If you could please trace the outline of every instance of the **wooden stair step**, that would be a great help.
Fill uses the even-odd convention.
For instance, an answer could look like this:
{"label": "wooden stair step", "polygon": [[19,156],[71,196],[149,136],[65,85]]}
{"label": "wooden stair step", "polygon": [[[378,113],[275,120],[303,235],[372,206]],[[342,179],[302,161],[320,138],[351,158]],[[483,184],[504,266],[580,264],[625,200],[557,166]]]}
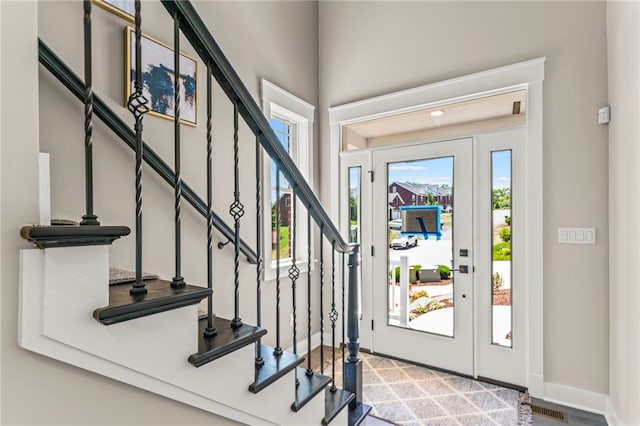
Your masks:
{"label": "wooden stair step", "polygon": [[325,388],[325,416],[322,421],[322,425],[328,425],[351,401],[355,399],[355,394],[351,392],[341,389],[336,389],[333,391],[329,388]]}
{"label": "wooden stair step", "polygon": [[291,408],[294,412],[298,411],[325,388],[331,382],[332,378],[316,372],[310,376],[306,376],[306,369],[297,367],[297,376],[300,384],[296,388],[296,394],[295,401],[292,403]]}
{"label": "wooden stair step", "polygon": [[349,408],[348,421],[348,426],[357,426],[361,424],[365,419],[369,413],[371,411],[372,407],[366,404],[360,402],[356,402],[355,405],[352,403]]}
{"label": "wooden stair step", "polygon": [[47,248],[98,245],[110,245],[117,239],[123,236],[129,235],[130,231],[128,227],[124,226],[76,225],[54,225],[50,226],[36,225],[23,226],[21,229],[21,236],[25,239],[31,242],[41,249]]}
{"label": "wooden stair step", "polygon": [[109,285],[109,305],[105,307],[96,309],[93,313],[94,318],[104,324],[109,325],[178,308],[196,304],[211,294],[210,289],[189,285],[178,288],[171,288],[171,281],[157,279],[145,281],[146,294],[130,295],[131,284]]}
{"label": "wooden stair step", "polygon": [[206,317],[199,319],[199,323],[198,352],[189,356],[188,361],[197,368],[207,363],[233,352],[258,340],[267,333],[267,330],[251,325],[245,324],[235,329],[231,327],[231,321],[223,318],[217,317],[214,318],[214,326],[217,331],[217,335],[210,337],[205,337],[204,332],[207,327],[208,322]]}
{"label": "wooden stair step", "polygon": [[291,371],[299,365],[304,362],[305,358],[288,352],[283,352],[280,354],[274,354],[274,348],[266,345],[261,345],[261,355],[264,361],[263,365],[256,365],[255,370],[255,381],[249,387],[249,391],[253,393],[257,393]]}

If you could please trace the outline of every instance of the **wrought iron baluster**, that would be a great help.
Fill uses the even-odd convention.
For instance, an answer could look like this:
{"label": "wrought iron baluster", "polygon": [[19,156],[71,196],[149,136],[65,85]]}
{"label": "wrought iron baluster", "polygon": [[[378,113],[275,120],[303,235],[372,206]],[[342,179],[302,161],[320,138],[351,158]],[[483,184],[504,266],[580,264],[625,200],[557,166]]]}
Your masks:
{"label": "wrought iron baluster", "polygon": [[324,243],[323,239],[324,235],[324,224],[321,224],[320,229],[320,296],[319,298],[320,306],[320,366],[321,374],[324,374],[324,320],[323,303],[324,281]]}
{"label": "wrought iron baluster", "polygon": [[282,354],[282,349],[280,343],[280,304],[281,300],[280,287],[280,262],[281,258],[280,247],[280,197],[281,196],[280,189],[280,169],[278,165],[276,168],[276,191],[275,214],[276,240],[275,242],[276,258],[276,346],[274,349],[274,354],[278,355]]}
{"label": "wrought iron baluster", "polygon": [[175,12],[173,19],[174,21],[174,149],[175,171],[175,183],[174,188],[175,202],[174,206],[175,212],[175,273],[171,286],[175,288],[185,287],[184,279],[181,275],[181,208],[182,188],[180,151],[180,20],[178,12]]}
{"label": "wrought iron baluster", "polygon": [[308,362],[306,372],[306,376],[311,376],[314,374],[312,369],[311,342],[312,314],[312,304],[311,281],[311,264],[312,260],[311,256],[312,252],[311,245],[311,217],[310,210],[308,207],[307,214],[307,310],[308,315],[307,320],[308,320],[307,329],[307,352]]}
{"label": "wrought iron baluster", "polygon": [[329,316],[331,321],[332,333],[332,384],[330,388],[330,392],[335,392],[337,388],[336,389],[335,382],[335,365],[336,359],[335,346],[336,338],[335,334],[336,322],[338,318],[338,313],[335,307],[335,239],[332,242],[332,274],[331,278],[332,282],[332,299],[331,310]]}
{"label": "wrought iron baluster", "polygon": [[344,368],[345,356],[345,297],[345,266],[346,268],[345,259],[345,252],[341,252],[341,265],[342,273],[341,278],[342,276],[341,282],[342,286],[342,318],[341,316],[342,324],[342,337],[341,342],[342,364]]}
{"label": "wrought iron baluster", "polygon": [[[207,279],[208,289],[213,290],[213,233],[212,184],[212,90],[212,75],[211,64],[207,62],[207,158],[207,250]],[[214,325],[213,318],[213,293],[208,296],[208,305],[207,326],[203,333],[205,337],[213,337],[217,335],[217,331]]]}
{"label": "wrought iron baluster", "polygon": [[[297,197],[294,192],[292,195],[292,214],[290,228],[292,231],[293,239],[289,240],[293,242],[292,253],[292,265],[289,270],[289,277],[292,283],[292,291],[293,327],[293,351],[294,355],[297,355],[297,321],[296,288],[297,279],[299,278],[300,271],[296,264],[296,250],[297,220],[297,216],[296,212],[297,206]],[[297,368],[295,371],[295,380],[296,386],[299,385],[299,381],[297,377]]]}
{"label": "wrought iron baluster", "polygon": [[136,190],[136,251],[136,280],[129,292],[133,295],[142,295],[148,293],[142,278],[142,174],[143,142],[142,137],[143,127],[142,120],[144,115],[149,111],[148,102],[142,91],[142,74],[141,41],[142,36],[141,27],[141,4],[140,0],[135,0],[135,57],[136,67],[135,74],[134,89],[128,100],[127,106],[130,112],[134,115],[135,121],[134,127],[136,138],[135,186]]}
{"label": "wrought iron baluster", "polygon": [[92,41],[91,18],[91,0],[84,0],[84,69],[85,77],[84,104],[84,129],[85,137],[84,141],[85,151],[85,201],[86,205],[85,214],[82,218],[81,225],[100,225],[93,211],[93,163],[92,159],[93,103],[92,74]]}
{"label": "wrought iron baluster", "polygon": [[234,220],[234,317],[231,323],[231,327],[235,329],[243,326],[242,321],[239,315],[239,258],[240,252],[239,248],[240,234],[240,220],[244,213],[244,207],[240,201],[239,184],[239,122],[238,99],[234,100],[234,201],[230,207],[230,213]]}
{"label": "wrought iron baluster", "polygon": [[[261,159],[262,153],[259,138],[259,136],[256,136],[255,152],[256,170],[256,243],[257,247],[256,252],[256,293],[257,315],[257,326],[261,328],[261,288],[263,269],[263,258],[262,253],[263,235],[262,212],[262,184],[261,180],[262,174],[262,163]],[[262,354],[261,338],[256,343],[256,348],[255,361],[256,365],[262,365],[264,361]]]}

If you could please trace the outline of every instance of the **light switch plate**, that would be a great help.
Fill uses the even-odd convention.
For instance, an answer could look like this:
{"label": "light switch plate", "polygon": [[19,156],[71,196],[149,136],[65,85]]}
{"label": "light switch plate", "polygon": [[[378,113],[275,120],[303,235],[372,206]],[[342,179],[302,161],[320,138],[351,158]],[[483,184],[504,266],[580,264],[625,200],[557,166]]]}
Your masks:
{"label": "light switch plate", "polygon": [[565,244],[596,244],[596,228],[558,228],[558,242]]}

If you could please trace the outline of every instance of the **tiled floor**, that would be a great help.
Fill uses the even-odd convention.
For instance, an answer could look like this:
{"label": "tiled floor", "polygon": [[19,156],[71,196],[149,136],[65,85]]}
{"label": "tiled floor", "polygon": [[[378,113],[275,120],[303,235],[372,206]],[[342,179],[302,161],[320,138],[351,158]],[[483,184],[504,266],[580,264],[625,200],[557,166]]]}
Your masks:
{"label": "tiled floor", "polygon": [[[366,353],[361,353],[363,364],[363,400],[373,407],[371,414],[399,425],[471,425],[475,426],[490,425],[538,425],[543,426],[564,424],[530,414],[529,406],[519,404],[520,400],[529,400],[528,396],[516,391],[461,377]],[[552,407],[569,413],[569,424],[606,425],[604,417],[556,406]],[[336,372],[335,379],[338,387],[342,380],[342,372],[341,351],[336,351]],[[331,350],[325,347],[324,355],[325,375],[331,376]],[[312,352],[313,368],[319,368],[319,349]],[[535,402],[548,407],[550,404],[540,401]],[[371,425],[385,424],[376,422]]]}

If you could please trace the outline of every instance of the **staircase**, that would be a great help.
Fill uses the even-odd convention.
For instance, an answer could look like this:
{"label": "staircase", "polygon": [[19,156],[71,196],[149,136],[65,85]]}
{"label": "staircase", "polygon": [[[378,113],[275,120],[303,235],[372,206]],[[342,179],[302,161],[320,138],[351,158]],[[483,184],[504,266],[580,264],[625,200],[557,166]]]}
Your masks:
{"label": "staircase", "polygon": [[[362,366],[358,356],[358,246],[347,244],[285,149],[190,1],[161,1],[173,22],[174,52],[180,52],[180,34],[194,47],[206,69],[206,88],[197,87],[200,99],[206,94],[207,113],[206,202],[182,179],[181,160],[180,79],[174,79],[174,166],[169,166],[144,140],[144,119],[150,108],[142,80],[142,5],[135,0],[135,68],[134,84],[127,106],[135,122],[133,129],[92,89],[92,2],[85,0],[78,18],[84,29],[84,80],[77,76],[41,39],[39,43],[39,62],[75,97],[84,103],[84,131],[85,213],[80,224],[48,222],[23,227],[20,234],[36,246],[20,253],[20,319],[19,344],[24,348],[247,424],[309,425],[326,424],[359,425],[371,409],[362,402]],[[93,177],[93,130],[96,117],[135,154],[135,205],[130,207],[136,218],[133,236],[129,227],[104,225],[94,208]],[[267,154],[293,188],[291,234],[299,231],[298,223],[307,222],[307,258],[293,254],[292,263],[282,266],[277,256],[276,301],[264,301],[263,204],[269,198],[264,195],[261,170],[263,153]],[[143,275],[143,163],[173,189],[174,241],[162,243],[175,253],[174,276],[148,279]],[[233,106],[233,140],[233,155],[233,200],[229,206],[230,227],[213,209],[213,194],[230,188],[212,187],[212,168],[220,161],[212,155],[212,86],[216,83]],[[206,235],[206,286],[187,283],[189,276],[183,277],[183,199],[192,207],[185,212],[201,215],[206,222],[201,234]],[[135,238],[135,268],[130,282],[109,283],[110,246],[122,238]],[[255,143],[255,157],[248,166],[255,169],[255,211],[244,206],[239,176],[247,161],[239,155],[240,144]],[[224,283],[213,283],[214,261],[221,251],[214,253],[214,232],[223,238],[232,251],[233,276]],[[326,341],[333,346],[331,371],[313,371],[310,351]],[[254,246],[246,242],[240,227],[248,221],[256,224]],[[307,294],[306,306],[299,307],[296,292],[303,288]],[[319,279],[311,272],[314,254],[318,252]],[[175,53],[173,69],[180,76],[180,54]],[[336,380],[336,364],[342,367],[343,384]],[[275,327],[263,323],[263,317],[275,318]],[[228,295],[224,288],[232,289],[230,300],[218,300]],[[254,135],[248,142],[243,135],[248,130]],[[318,232],[315,241],[311,238],[313,225]],[[285,291],[291,295],[291,301],[282,297]],[[252,277],[246,273],[252,264]]]}

